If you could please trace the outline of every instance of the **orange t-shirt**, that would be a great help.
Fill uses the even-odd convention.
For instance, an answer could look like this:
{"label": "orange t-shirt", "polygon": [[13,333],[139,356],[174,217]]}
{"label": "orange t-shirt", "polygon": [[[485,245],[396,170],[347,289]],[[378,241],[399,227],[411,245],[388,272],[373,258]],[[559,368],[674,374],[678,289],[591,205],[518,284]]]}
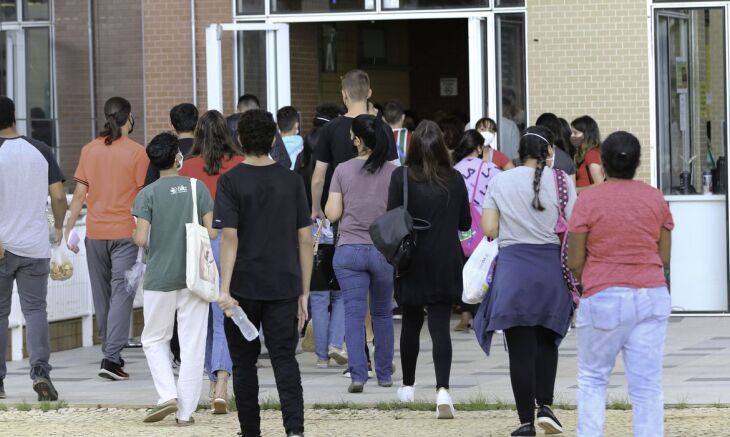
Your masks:
{"label": "orange t-shirt", "polygon": [[86,235],[89,239],[106,240],[130,239],[136,224],[130,212],[135,198],[143,187],[149,163],[145,148],[127,137],[123,137],[106,146],[103,138],[97,138],[83,147],[79,163],[74,176],[76,181],[87,186],[88,190],[86,201],[88,210]]}

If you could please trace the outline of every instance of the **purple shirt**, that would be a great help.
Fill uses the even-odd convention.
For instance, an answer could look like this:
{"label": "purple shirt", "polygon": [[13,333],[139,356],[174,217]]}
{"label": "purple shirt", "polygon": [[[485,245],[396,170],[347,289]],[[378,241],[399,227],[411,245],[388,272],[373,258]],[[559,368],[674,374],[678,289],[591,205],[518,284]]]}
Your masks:
{"label": "purple shirt", "polygon": [[[464,178],[470,202],[473,201],[474,206],[480,210],[484,208],[484,199],[488,185],[492,178],[501,172],[497,166],[491,162],[487,162],[475,157],[467,157],[458,162],[454,167]],[[481,166],[481,175],[477,174]]]}
{"label": "purple shirt", "polygon": [[338,165],[334,173],[330,188],[330,193],[342,193],[344,207],[342,217],[339,224],[339,235],[338,245],[351,244],[373,244],[369,232],[369,228],[373,221],[385,213],[387,208],[388,192],[392,173],[397,167],[388,161],[375,175],[362,168],[367,161],[355,158]]}

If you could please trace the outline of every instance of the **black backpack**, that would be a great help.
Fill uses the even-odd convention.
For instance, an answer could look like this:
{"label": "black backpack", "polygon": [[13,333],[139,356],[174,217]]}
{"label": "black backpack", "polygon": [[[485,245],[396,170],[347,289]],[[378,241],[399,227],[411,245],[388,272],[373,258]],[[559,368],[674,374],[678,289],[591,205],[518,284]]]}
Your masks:
{"label": "black backpack", "polygon": [[369,228],[369,232],[374,245],[384,256],[389,263],[395,268],[397,274],[404,272],[409,267],[413,251],[416,246],[416,231],[430,230],[431,224],[425,220],[412,218],[407,209],[408,203],[408,178],[407,167],[404,165],[403,180],[403,205],[388,211],[373,222]]}

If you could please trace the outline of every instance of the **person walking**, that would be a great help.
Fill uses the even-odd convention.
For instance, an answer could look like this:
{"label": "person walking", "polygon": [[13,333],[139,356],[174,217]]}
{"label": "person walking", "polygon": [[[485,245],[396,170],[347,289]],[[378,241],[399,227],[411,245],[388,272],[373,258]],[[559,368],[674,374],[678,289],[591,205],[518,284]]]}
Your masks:
{"label": "person walking", "polygon": [[[271,114],[260,110],[252,110],[242,114],[238,128],[239,140],[245,154],[245,162],[228,171],[219,178],[215,202],[214,225],[224,231],[221,242],[221,291],[218,303],[227,316],[232,316],[235,307],[240,306],[254,326],[262,326],[266,346],[269,352],[279,395],[285,431],[289,437],[302,437],[304,432],[304,411],[301,375],[295,353],[300,331],[308,317],[308,304],[313,255],[312,250],[311,219],[304,187],[299,175],[282,167],[269,157],[277,128]],[[261,435],[260,423],[259,386],[256,363],[261,347],[259,338],[248,342],[231,318],[226,318],[224,327],[233,364],[233,385],[241,432],[244,437],[257,437]]]}
{"label": "person walking", "polygon": [[[58,399],[58,394],[50,378],[50,352],[47,309],[47,293],[50,268],[51,247],[49,240],[59,244],[63,238],[63,222],[67,209],[67,201],[63,186],[64,177],[50,148],[44,143],[19,135],[16,129],[15,103],[7,97],[0,97],[0,334],[0,350],[7,351],[8,318],[11,313],[13,284],[17,283],[21,311],[25,320],[26,346],[29,358],[32,387],[38,396],[38,401],[54,401]],[[6,361],[4,352],[0,358],[0,399],[5,399],[4,380],[7,375]],[[50,235],[46,212],[47,199],[49,194],[54,221],[54,232]]]}
{"label": "person walking", "polygon": [[403,375],[403,386],[398,389],[398,399],[403,402],[413,402],[415,395],[415,374],[420,345],[420,333],[424,319],[424,307],[428,313],[428,326],[433,346],[433,356],[436,378],[436,389],[437,417],[443,419],[453,418],[455,413],[452,399],[448,392],[452,359],[452,347],[450,335],[450,317],[452,304],[461,302],[464,257],[459,239],[459,231],[469,231],[471,224],[468,193],[461,174],[453,169],[441,130],[433,121],[423,121],[415,130],[405,165],[394,172],[389,186],[388,210],[404,205],[403,188],[404,178],[408,176],[408,211],[412,217],[425,220],[431,224],[431,228],[418,233],[409,268],[398,275],[395,284],[395,297],[403,312],[400,346]]}
{"label": "person walking", "polygon": [[[239,137],[237,132],[240,120],[243,114],[248,111],[261,109],[259,100],[254,94],[245,94],[239,97],[237,104],[237,112],[227,117],[227,124],[234,142],[237,142]],[[282,166],[291,169],[292,163],[281,135],[277,132],[275,136],[276,140],[269,153],[273,160],[274,160]]]}
{"label": "person walking", "polygon": [[567,204],[564,214],[569,219],[576,196],[572,183],[565,173],[557,175],[551,166],[554,161],[553,135],[549,129],[537,126],[527,128],[520,141],[519,154],[522,166],[500,174],[492,180],[485,196],[482,223],[485,236],[499,240],[500,251],[490,289],[475,318],[475,330],[485,352],[489,355],[492,333],[497,330],[503,330],[508,346],[511,383],[521,425],[510,435],[515,436],[535,436],[535,408],[537,404],[537,424],[548,433],[562,433],[562,426],[550,408],[553,400],[558,358],[558,346],[567,332],[572,314],[572,297],[562,274],[560,238],[555,231],[560,216],[557,176],[562,177],[567,187]]}
{"label": "person walking", "polygon": [[[581,195],[575,206],[569,225],[569,266],[582,281],[584,292],[577,317],[578,413],[578,435],[582,437],[599,437],[604,435],[606,391],[617,354],[621,352],[627,377],[633,415],[633,435],[637,437],[664,436],[662,378],[662,360],[671,302],[664,271],[670,265],[672,216],[662,192],[640,181],[633,180],[641,158],[641,145],[635,136],[627,132],[615,132],[605,139],[601,148],[602,161],[608,177],[607,182]],[[616,229],[621,229],[618,239]]]}
{"label": "person walking", "polygon": [[[501,154],[506,162],[513,168],[512,163],[501,152],[494,150],[486,144],[491,131],[480,132],[472,129],[465,132],[452,157],[456,163],[455,168],[462,176],[466,185],[471,205],[480,212],[483,208],[483,202],[490,180],[502,171],[495,161],[497,154]],[[469,332],[474,314],[479,305],[472,305],[462,302],[460,306],[462,310],[460,323],[453,330],[459,332]],[[466,235],[466,239],[473,238],[475,226],[481,226],[480,223],[472,223],[472,228]]]}
{"label": "person walking", "polygon": [[[230,136],[224,116],[215,109],[204,113],[200,118],[195,129],[191,151],[178,174],[194,178],[204,183],[214,201],[216,196],[217,184],[219,177],[244,161],[243,152]],[[210,394],[212,411],[215,415],[228,413],[228,402],[227,390],[229,377],[232,373],[232,363],[224,331],[224,315],[217,302],[211,302],[210,313],[205,351],[205,366],[210,382]],[[220,236],[211,240],[213,254],[220,273]]]}
{"label": "person walking", "polygon": [[[172,126],[178,139],[178,147],[182,156],[187,156],[192,148],[195,128],[199,118],[199,112],[195,105],[191,103],[182,103],[175,106],[170,110],[169,119]],[[145,182],[145,187],[160,178],[159,171],[150,163]]]}
{"label": "person walking", "polygon": [[[128,342],[134,294],[126,291],[125,272],[131,269],[137,258],[138,249],[132,240],[135,222],[131,212],[133,201],[144,185],[149,163],[144,147],[129,138],[134,128],[134,122],[129,101],[121,97],[112,97],[104,104],[105,126],[99,137],[83,147],[74,178],[77,183],[66,224],[66,236],[72,231],[85,202],[87,207],[85,247],[91,288],[103,357],[98,376],[112,380],[125,380],[130,377],[125,370],[121,352]],[[69,244],[69,249],[77,253],[80,247]]]}
{"label": "person walking", "polygon": [[[511,159],[507,155],[496,149],[497,141],[497,126],[495,121],[488,117],[484,117],[476,122],[475,129],[484,139],[484,146],[488,148],[491,153],[485,155],[486,158],[490,158],[491,162],[495,163],[500,170],[508,170],[514,168],[514,164]],[[460,161],[455,159],[455,162]]]}
{"label": "person walking", "polygon": [[366,345],[365,322],[368,309],[368,297],[375,342],[375,368],[379,386],[392,387],[392,361],[394,353],[394,337],[391,301],[393,289],[393,269],[373,244],[369,231],[372,222],[386,212],[388,187],[392,173],[397,167],[388,161],[392,136],[380,118],[370,115],[359,115],[352,120],[352,140],[357,150],[357,157],[340,164],[334,173],[325,212],[331,222],[339,222],[339,237],[333,261],[333,265],[345,302],[345,334],[351,378],[349,393],[361,393],[368,378],[368,366],[365,350]]}
{"label": "person walking", "polygon": [[[208,303],[186,287],[186,224],[192,222],[191,211],[197,206],[197,214],[212,240],[216,238],[218,232],[212,229],[213,201],[204,183],[177,174],[183,163],[183,156],[179,150],[177,137],[169,132],[154,136],[146,150],[152,164],[160,173],[160,179],[142,190],[135,200],[133,213],[137,220],[133,243],[140,247],[150,246],[144,278],[144,328],[141,339],[153,381],[159,397],[158,403],[145,417],[144,422],[157,422],[175,412],[178,426],[187,426],[195,423],[192,414],[197,408],[201,390],[200,374],[203,370],[208,320]],[[170,343],[176,319],[179,333],[181,361],[178,380],[176,386],[170,355]],[[194,205],[192,193],[197,196]]]}
{"label": "person walking", "polygon": [[571,126],[571,136],[570,141],[576,148],[575,162],[577,166],[576,179],[577,192],[580,193],[593,186],[601,184],[605,180],[605,176],[601,159],[601,139],[598,125],[592,117],[585,115],[572,121]]}

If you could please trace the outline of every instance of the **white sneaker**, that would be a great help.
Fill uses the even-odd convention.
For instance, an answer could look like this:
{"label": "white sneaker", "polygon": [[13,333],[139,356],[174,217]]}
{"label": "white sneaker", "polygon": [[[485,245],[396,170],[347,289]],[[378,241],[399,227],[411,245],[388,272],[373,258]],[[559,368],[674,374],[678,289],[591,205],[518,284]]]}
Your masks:
{"label": "white sneaker", "polygon": [[452,399],[449,393],[446,389],[442,388],[438,392],[436,402],[437,406],[436,410],[438,419],[453,419],[455,415],[455,411]]}
{"label": "white sneaker", "polygon": [[400,402],[405,403],[413,403],[415,400],[415,390],[414,386],[401,386],[397,391],[397,395]]}

